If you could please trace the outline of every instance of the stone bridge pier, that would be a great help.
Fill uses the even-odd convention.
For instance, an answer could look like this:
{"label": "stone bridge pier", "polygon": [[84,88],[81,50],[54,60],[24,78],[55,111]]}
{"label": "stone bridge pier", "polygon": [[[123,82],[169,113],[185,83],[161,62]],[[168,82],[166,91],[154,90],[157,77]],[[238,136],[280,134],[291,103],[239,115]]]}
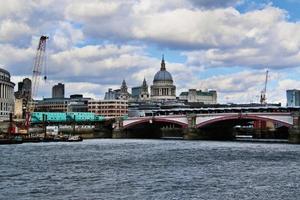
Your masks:
{"label": "stone bridge pier", "polygon": [[119,117],[121,118],[116,118],[116,120],[114,124],[113,125],[112,138],[115,139],[126,138],[125,131],[124,133],[123,126],[123,118]]}
{"label": "stone bridge pier", "polygon": [[300,144],[300,112],[294,112],[293,114],[292,112],[293,120],[293,125],[289,130],[289,137],[288,139],[289,143],[296,144]]}

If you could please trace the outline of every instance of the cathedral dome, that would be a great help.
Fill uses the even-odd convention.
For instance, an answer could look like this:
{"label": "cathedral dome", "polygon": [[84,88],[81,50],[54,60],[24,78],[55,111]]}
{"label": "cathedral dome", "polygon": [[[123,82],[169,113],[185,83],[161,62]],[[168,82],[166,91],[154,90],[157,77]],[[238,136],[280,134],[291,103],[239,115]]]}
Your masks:
{"label": "cathedral dome", "polygon": [[153,84],[151,87],[151,99],[156,100],[163,101],[167,100],[171,100],[176,99],[176,87],[173,83],[172,75],[167,71],[165,65],[164,56],[162,56],[161,66],[160,71],[158,71],[155,75],[153,80]]}
{"label": "cathedral dome", "polygon": [[154,82],[157,81],[170,81],[174,82],[173,81],[171,74],[167,71],[165,70],[161,70],[159,71],[155,74],[153,82],[154,80]]}

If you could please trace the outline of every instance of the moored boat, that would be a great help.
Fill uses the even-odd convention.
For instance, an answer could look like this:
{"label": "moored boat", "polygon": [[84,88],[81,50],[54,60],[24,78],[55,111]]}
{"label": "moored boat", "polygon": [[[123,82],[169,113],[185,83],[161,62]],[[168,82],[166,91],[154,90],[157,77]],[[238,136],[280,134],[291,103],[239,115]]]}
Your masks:
{"label": "moored boat", "polygon": [[67,142],[79,142],[83,140],[84,139],[80,136],[70,136],[67,140]]}
{"label": "moored boat", "polygon": [[19,144],[23,143],[22,138],[20,137],[14,137],[12,138],[1,138],[0,141],[0,145],[3,144]]}

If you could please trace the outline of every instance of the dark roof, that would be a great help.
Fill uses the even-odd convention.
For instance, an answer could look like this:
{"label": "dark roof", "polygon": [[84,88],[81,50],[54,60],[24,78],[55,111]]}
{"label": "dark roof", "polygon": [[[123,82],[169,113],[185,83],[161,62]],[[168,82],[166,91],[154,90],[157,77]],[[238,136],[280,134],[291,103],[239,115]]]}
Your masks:
{"label": "dark roof", "polygon": [[10,77],[10,73],[6,70],[2,68],[0,68],[0,72],[2,72],[8,74]]}

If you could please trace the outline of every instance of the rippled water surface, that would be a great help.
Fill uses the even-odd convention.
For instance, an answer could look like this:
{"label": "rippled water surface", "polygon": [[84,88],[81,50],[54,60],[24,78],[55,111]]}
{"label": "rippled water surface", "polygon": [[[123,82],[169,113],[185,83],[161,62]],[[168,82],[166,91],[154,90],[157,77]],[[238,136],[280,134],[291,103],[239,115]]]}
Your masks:
{"label": "rippled water surface", "polygon": [[47,143],[12,145],[0,145],[0,199],[296,199],[300,199],[300,145],[226,142],[151,140],[86,140],[80,143]]}

